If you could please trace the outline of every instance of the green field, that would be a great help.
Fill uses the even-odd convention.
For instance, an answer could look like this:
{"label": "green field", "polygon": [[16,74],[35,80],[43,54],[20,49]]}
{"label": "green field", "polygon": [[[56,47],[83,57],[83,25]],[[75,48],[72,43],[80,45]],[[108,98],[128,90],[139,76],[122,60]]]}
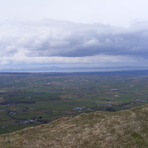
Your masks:
{"label": "green field", "polygon": [[61,117],[70,116],[74,116],[82,113],[93,112],[98,110],[115,112],[114,111],[122,110],[137,106],[143,105],[148,103],[148,71],[126,71],[122,72],[109,72],[87,73],[0,73],[0,134],[15,131],[26,127],[33,126],[49,122]]}

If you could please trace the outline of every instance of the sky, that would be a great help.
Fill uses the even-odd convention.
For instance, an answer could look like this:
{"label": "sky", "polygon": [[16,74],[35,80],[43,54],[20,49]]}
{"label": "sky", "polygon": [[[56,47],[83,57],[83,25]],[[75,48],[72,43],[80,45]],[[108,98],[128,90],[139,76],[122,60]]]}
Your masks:
{"label": "sky", "polygon": [[59,66],[60,67],[132,67],[147,67],[148,59],[148,0],[12,0],[0,0],[0,70],[10,68],[31,68]]}

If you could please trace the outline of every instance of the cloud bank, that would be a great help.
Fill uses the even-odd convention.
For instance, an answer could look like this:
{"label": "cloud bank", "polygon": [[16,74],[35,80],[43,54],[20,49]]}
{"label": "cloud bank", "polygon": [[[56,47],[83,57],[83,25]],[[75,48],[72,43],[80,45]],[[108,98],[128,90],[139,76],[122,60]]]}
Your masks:
{"label": "cloud bank", "polygon": [[90,63],[98,65],[110,63],[114,64],[123,63],[126,65],[132,65],[137,64],[142,65],[146,65],[147,60],[148,56],[148,22],[140,22],[134,24],[128,28],[118,28],[113,26],[100,24],[86,24],[74,23],[65,21],[49,20],[44,20],[40,22],[7,21],[0,23],[0,64],[4,64],[23,63],[44,63],[48,64],[61,63]]}

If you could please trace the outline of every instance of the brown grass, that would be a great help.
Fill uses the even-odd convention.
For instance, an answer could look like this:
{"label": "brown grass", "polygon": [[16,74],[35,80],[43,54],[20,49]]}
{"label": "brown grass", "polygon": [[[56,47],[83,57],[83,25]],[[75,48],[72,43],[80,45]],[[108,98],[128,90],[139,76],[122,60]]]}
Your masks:
{"label": "brown grass", "polygon": [[42,125],[35,127],[28,128],[20,131],[9,134],[1,135],[0,138],[0,148],[148,148],[147,136],[148,138],[148,105],[145,106],[134,108],[130,110],[117,112],[113,113],[107,112],[98,112],[80,115],[73,118],[62,118],[48,124]]}

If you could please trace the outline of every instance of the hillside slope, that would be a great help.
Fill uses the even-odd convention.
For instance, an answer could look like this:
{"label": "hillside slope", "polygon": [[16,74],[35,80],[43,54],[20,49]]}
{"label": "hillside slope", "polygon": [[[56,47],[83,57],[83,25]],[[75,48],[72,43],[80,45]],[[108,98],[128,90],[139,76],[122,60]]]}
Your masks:
{"label": "hillside slope", "polygon": [[111,113],[112,112],[98,112],[80,115],[73,118],[63,118],[47,124],[29,128],[16,132],[10,134],[0,135],[0,148],[113,148],[120,148],[118,147],[127,148],[148,148],[148,105],[144,106],[135,108],[129,110]]}

